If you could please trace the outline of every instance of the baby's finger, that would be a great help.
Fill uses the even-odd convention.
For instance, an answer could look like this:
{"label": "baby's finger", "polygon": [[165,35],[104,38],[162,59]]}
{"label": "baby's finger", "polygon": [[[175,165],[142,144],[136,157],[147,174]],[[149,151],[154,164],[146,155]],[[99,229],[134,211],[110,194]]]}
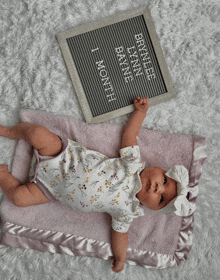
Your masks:
{"label": "baby's finger", "polygon": [[148,101],[148,97],[145,97],[144,100],[145,105]]}
{"label": "baby's finger", "polygon": [[143,98],[140,98],[139,100],[139,104],[142,105],[143,103]]}
{"label": "baby's finger", "polygon": [[144,105],[148,105],[148,97],[145,97],[144,100]]}
{"label": "baby's finger", "polygon": [[138,97],[134,100],[134,104],[138,103],[140,99],[140,97]]}

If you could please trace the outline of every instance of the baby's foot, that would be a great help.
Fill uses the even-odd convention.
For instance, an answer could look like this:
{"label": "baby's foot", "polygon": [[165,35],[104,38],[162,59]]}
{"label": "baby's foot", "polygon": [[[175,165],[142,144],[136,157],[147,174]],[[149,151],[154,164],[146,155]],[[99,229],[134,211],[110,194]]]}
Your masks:
{"label": "baby's foot", "polygon": [[0,187],[4,186],[8,181],[8,179],[10,175],[10,173],[9,173],[7,165],[1,164],[0,167]]}
{"label": "baby's foot", "polygon": [[0,172],[5,172],[9,173],[7,165],[1,164],[0,165]]}
{"label": "baby's foot", "polygon": [[4,126],[1,126],[0,124],[0,136],[7,137],[8,137],[9,133],[9,128]]}

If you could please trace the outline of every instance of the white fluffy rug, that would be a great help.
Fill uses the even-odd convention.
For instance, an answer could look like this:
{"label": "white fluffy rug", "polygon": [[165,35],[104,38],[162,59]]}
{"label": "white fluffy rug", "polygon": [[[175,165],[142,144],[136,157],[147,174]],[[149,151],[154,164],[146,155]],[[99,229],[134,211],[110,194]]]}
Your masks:
{"label": "white fluffy rug", "polygon": [[[19,123],[19,109],[37,109],[73,117],[80,120],[84,120],[73,86],[68,74],[55,34],[68,29],[145,5],[149,6],[169,69],[178,95],[175,99],[150,108],[143,126],[149,129],[161,130],[173,133],[179,133],[204,136],[207,140],[207,152],[208,156],[203,167],[203,173],[199,186],[199,194],[195,216],[193,248],[187,261],[175,268],[159,270],[155,269],[148,269],[138,266],[125,265],[124,271],[119,274],[115,274],[110,270],[111,262],[93,258],[64,256],[58,254],[42,253],[37,251],[16,249],[0,246],[0,280],[17,279],[27,280],[34,279],[105,279],[149,279],[153,280],[166,279],[186,279],[218,280],[220,276],[220,178],[220,95],[220,0],[122,0],[9,0],[0,0],[0,124],[10,126]],[[11,165],[15,142],[1,137],[0,142],[0,163],[6,163]],[[126,123],[128,115],[109,121],[115,123]],[[0,190],[0,199],[4,196]]]}

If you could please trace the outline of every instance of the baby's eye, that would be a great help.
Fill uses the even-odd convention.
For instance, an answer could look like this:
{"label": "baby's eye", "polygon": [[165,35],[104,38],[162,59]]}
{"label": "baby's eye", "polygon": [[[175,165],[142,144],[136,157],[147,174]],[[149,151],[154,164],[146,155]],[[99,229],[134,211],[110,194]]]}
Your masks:
{"label": "baby's eye", "polygon": [[164,201],[164,197],[161,195],[160,203],[162,203]]}
{"label": "baby's eye", "polygon": [[164,183],[162,184],[166,184],[167,183],[167,179],[164,175]]}

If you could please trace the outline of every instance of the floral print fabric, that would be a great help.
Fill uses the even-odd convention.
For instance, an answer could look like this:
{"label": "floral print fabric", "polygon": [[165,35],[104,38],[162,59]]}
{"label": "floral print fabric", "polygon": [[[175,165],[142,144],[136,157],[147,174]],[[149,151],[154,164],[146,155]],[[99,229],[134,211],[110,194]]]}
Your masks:
{"label": "floral print fabric", "polygon": [[123,232],[127,232],[130,225],[134,218],[145,215],[142,207],[139,207],[139,201],[136,197],[136,193],[142,188],[139,174],[145,165],[141,162],[139,146],[128,147],[121,149],[119,158],[109,158],[98,152],[82,147],[79,143],[69,139],[66,149],[57,156],[52,158],[44,157],[39,155],[40,162],[36,171],[36,177],[50,192],[54,197],[62,203],[71,207],[75,210],[89,212],[108,212],[112,217],[112,228],[116,231]]}

